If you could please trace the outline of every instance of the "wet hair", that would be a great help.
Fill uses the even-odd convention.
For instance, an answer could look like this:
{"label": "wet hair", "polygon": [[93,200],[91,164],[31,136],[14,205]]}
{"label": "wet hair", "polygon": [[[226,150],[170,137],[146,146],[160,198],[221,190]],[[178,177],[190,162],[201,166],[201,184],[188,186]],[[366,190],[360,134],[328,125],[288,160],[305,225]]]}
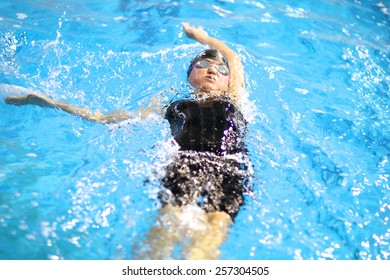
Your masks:
{"label": "wet hair", "polygon": [[193,59],[190,64],[187,71],[187,78],[190,74],[192,69],[197,62],[202,60],[208,58],[215,60],[224,64],[229,68],[228,60],[219,50],[215,49],[206,49],[197,54]]}

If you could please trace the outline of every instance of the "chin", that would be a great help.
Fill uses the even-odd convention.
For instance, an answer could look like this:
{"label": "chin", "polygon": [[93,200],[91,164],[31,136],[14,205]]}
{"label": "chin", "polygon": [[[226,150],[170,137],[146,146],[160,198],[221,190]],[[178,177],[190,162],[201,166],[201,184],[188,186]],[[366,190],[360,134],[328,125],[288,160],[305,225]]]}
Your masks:
{"label": "chin", "polygon": [[211,92],[225,92],[229,89],[227,88],[220,89],[222,88],[217,86],[218,85],[207,83],[205,83],[201,85],[197,85],[191,84],[195,89],[196,91]]}

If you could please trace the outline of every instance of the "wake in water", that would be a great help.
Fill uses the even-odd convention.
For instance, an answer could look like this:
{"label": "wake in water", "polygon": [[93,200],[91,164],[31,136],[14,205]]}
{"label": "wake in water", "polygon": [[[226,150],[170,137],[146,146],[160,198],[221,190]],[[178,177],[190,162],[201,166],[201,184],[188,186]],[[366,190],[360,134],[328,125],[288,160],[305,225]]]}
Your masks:
{"label": "wake in water", "polygon": [[23,87],[15,85],[4,84],[0,84],[0,96],[4,99],[11,96],[22,96],[30,94],[39,94],[39,92],[32,89],[30,89]]}

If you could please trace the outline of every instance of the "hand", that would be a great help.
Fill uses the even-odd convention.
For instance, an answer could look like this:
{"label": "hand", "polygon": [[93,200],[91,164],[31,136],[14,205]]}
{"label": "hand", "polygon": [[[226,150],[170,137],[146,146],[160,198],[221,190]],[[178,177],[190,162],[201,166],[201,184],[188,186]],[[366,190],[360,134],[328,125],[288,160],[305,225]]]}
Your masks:
{"label": "hand", "polygon": [[43,107],[53,107],[55,106],[54,101],[44,96],[37,94],[34,93],[23,96],[11,96],[6,98],[5,101],[8,104],[20,106],[25,105],[37,105]]}
{"label": "hand", "polygon": [[183,28],[185,32],[187,37],[195,40],[201,43],[206,43],[206,42],[209,37],[206,31],[204,31],[202,27],[194,27],[190,25],[187,23],[183,23]]}

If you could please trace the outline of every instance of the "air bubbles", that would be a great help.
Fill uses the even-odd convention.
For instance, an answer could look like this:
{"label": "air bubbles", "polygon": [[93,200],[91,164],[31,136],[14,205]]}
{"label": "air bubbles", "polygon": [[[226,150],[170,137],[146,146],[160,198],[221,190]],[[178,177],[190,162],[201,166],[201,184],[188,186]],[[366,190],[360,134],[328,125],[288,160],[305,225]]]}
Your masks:
{"label": "air bubbles", "polygon": [[34,207],[38,207],[39,205],[40,204],[36,201],[31,201],[31,205]]}
{"label": "air bubbles", "polygon": [[22,20],[26,19],[28,16],[27,14],[22,13],[18,13],[16,14],[17,18],[17,19]]}
{"label": "air bubbles", "polygon": [[303,95],[307,95],[309,92],[309,90],[301,88],[295,88],[294,90],[299,93]]}
{"label": "air bubbles", "polygon": [[126,21],[127,19],[127,17],[121,16],[117,16],[119,17],[114,17],[113,20],[116,21]]}
{"label": "air bubbles", "polygon": [[35,153],[27,153],[26,156],[31,158],[35,158],[39,156]]}
{"label": "air bubbles", "polygon": [[306,10],[305,10],[302,8],[294,8],[290,6],[287,6],[285,12],[287,16],[294,18],[307,18],[308,16]]}
{"label": "air bubbles", "polygon": [[60,257],[56,255],[48,255],[48,258],[51,260],[60,260]]}

